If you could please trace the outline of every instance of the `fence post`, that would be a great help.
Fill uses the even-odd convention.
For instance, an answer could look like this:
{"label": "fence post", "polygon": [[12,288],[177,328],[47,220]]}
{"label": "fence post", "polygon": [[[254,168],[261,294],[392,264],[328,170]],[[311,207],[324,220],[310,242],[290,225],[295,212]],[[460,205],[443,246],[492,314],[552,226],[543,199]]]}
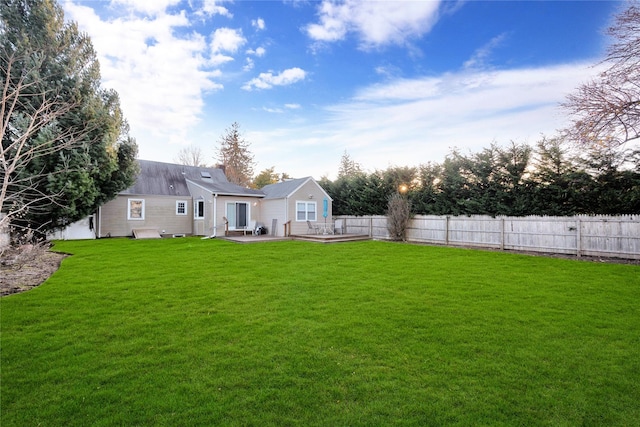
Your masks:
{"label": "fence post", "polygon": [[450,216],[446,216],[445,221],[445,245],[449,245],[449,228]]}
{"label": "fence post", "polygon": [[576,252],[577,257],[581,257],[582,253],[582,247],[581,224],[581,220],[580,218],[576,218],[576,238],[577,254]]}
{"label": "fence post", "polygon": [[372,238],[373,238],[373,216],[370,216],[369,221],[369,237]]}
{"label": "fence post", "polygon": [[500,250],[504,250],[505,244],[505,218],[503,217],[501,217],[501,223],[500,242]]}

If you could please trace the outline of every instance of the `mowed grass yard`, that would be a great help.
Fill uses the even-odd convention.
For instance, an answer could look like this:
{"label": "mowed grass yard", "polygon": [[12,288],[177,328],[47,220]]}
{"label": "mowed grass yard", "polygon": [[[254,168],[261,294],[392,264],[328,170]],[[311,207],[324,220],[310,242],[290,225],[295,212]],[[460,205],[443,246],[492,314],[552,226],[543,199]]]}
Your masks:
{"label": "mowed grass yard", "polygon": [[373,241],[330,245],[293,241],[240,245],[221,240],[182,239],[137,241],[124,239],[58,242],[54,250],[71,253],[54,276],[35,290],[1,299],[1,426],[230,426],[547,425],[640,425],[640,267],[502,253]]}

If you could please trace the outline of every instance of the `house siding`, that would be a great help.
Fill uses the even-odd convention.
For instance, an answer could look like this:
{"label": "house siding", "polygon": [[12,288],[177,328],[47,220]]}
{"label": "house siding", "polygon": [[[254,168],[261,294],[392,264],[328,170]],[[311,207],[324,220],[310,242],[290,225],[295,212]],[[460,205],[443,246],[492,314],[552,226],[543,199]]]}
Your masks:
{"label": "house siding", "polygon": [[[160,234],[167,235],[181,234],[188,235],[193,234],[193,205],[192,198],[187,196],[149,196],[121,195],[102,206],[98,237],[119,237],[132,236],[132,229],[156,229]],[[129,199],[141,199],[145,201],[144,218],[140,220],[128,219],[128,203]],[[187,215],[176,215],[176,201],[185,201],[187,206]]]}
{"label": "house siding", "polygon": [[[262,224],[267,228],[269,234],[280,236],[284,236],[284,225],[288,219],[285,217],[285,199],[271,199],[269,200],[261,200],[260,204],[260,215]],[[276,219],[276,229],[272,230],[273,219]]]}
{"label": "house siding", "polygon": [[[209,236],[214,234],[213,207],[213,201],[211,192],[197,185],[187,182],[187,184],[190,194],[192,195],[189,218],[193,223],[193,234],[200,236]],[[204,200],[204,218],[195,218],[195,201],[201,198]]]}
{"label": "house siding", "polygon": [[[228,203],[246,203],[248,206],[248,211],[247,215],[248,219],[248,227],[260,220],[259,217],[259,207],[258,198],[252,197],[230,196],[218,196],[216,204],[216,215],[219,235],[224,233],[224,219],[227,215],[226,209]],[[232,231],[235,228],[231,227]]]}
{"label": "house siding", "polygon": [[[328,198],[319,185],[312,181],[308,181],[288,197],[287,216],[291,221],[291,234],[298,235],[307,233],[308,228],[306,220],[298,221],[296,215],[296,202],[316,202],[316,220],[310,222],[315,223],[322,223],[326,220],[323,216],[323,199]],[[328,207],[327,223],[332,221],[332,204],[329,200]]]}
{"label": "house siding", "polygon": [[[141,170],[133,186],[124,190],[115,199],[98,208],[96,222],[96,237],[121,237],[132,236],[134,229],[153,229],[165,236],[177,235],[222,236],[225,230],[224,218],[227,214],[227,203],[240,202],[247,203],[247,229],[252,229],[254,225],[260,224],[267,228],[271,235],[284,236],[284,225],[289,223],[288,234],[305,234],[308,228],[306,220],[298,221],[296,217],[296,201],[315,202],[316,216],[312,221],[318,223],[322,221],[323,200],[327,199],[329,203],[328,217],[332,216],[330,196],[310,177],[289,180],[269,185],[260,190],[245,188],[229,182],[220,169],[196,167],[143,160],[139,160]],[[130,199],[142,200],[144,204],[129,212]],[[204,209],[202,218],[195,218],[195,202]],[[184,202],[179,215],[175,206],[178,201]]]}

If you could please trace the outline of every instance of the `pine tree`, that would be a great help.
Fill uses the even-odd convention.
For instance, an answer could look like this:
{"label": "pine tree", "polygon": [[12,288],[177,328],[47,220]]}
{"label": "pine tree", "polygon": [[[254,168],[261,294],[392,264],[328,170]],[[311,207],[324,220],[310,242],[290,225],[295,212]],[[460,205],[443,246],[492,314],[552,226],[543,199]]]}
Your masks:
{"label": "pine tree", "polygon": [[219,141],[219,146],[217,150],[217,160],[224,169],[227,179],[231,182],[245,187],[249,187],[252,181],[254,162],[254,158],[249,149],[250,144],[243,139],[240,130],[240,126],[236,121],[230,127],[226,129],[224,135],[222,135]]}
{"label": "pine tree", "polygon": [[0,210],[7,214],[4,218],[20,230],[32,229],[44,232],[62,227],[89,214],[131,184],[135,178],[137,146],[128,133],[129,128],[122,115],[117,92],[100,88],[99,65],[91,41],[87,35],[80,32],[76,23],[65,23],[63,9],[53,0],[0,0],[0,79],[3,94],[1,111],[2,147],[0,151]]}

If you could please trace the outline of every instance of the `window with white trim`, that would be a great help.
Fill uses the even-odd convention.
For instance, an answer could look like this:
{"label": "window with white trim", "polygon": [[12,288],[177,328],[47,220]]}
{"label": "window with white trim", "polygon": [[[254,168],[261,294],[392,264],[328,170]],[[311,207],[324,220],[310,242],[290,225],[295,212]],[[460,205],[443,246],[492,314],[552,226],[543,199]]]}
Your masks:
{"label": "window with white trim", "polygon": [[200,219],[204,218],[205,214],[205,211],[204,206],[205,208],[204,199],[201,199],[201,198],[194,201],[194,219]]}
{"label": "window with white trim", "polygon": [[187,215],[187,202],[185,201],[176,201],[176,215]]}
{"label": "window with white trim", "polygon": [[127,220],[145,220],[145,199],[128,199],[128,203]]}
{"label": "window with white trim", "polygon": [[296,202],[296,221],[316,221],[317,217],[316,213],[317,211],[317,204],[314,200],[314,202]]}

